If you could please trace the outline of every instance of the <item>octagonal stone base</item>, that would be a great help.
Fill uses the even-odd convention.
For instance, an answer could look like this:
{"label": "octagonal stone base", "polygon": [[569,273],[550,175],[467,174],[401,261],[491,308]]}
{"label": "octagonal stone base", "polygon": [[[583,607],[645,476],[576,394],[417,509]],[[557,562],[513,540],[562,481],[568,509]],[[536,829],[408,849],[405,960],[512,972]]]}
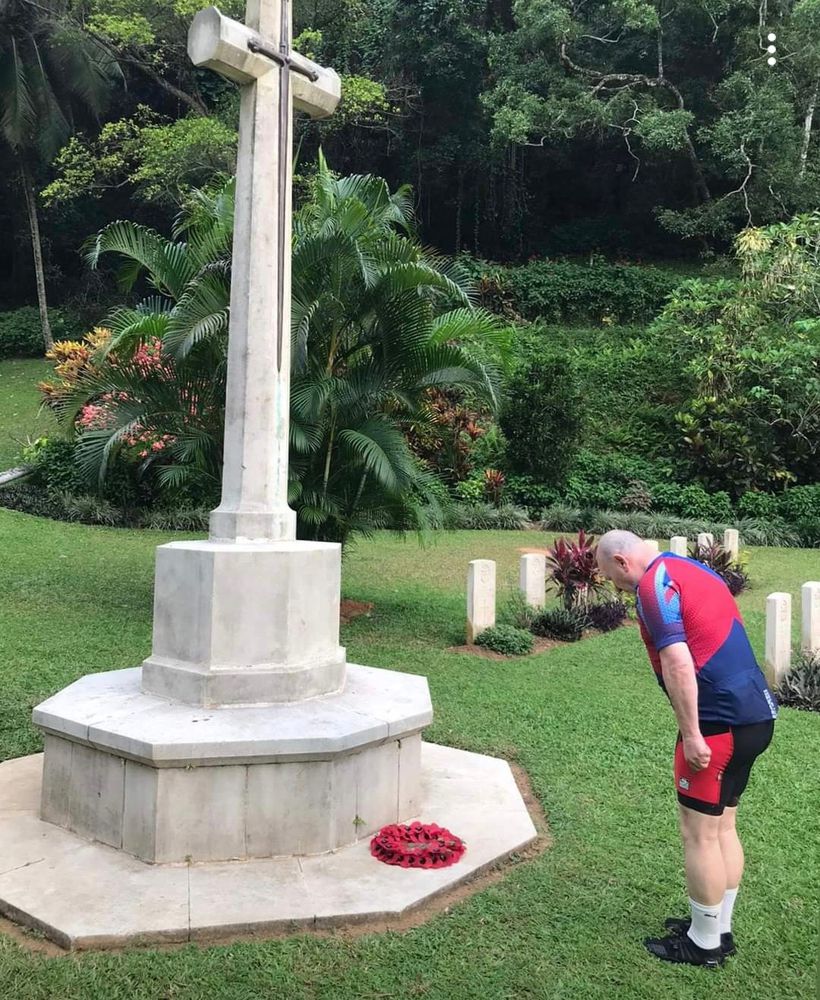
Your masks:
{"label": "octagonal stone base", "polygon": [[204,709],[163,700],[141,691],[139,668],[85,676],[34,709],[34,722],[45,732],[45,761],[41,819],[149,862],[209,861],[317,854],[352,844],[386,824],[404,820],[418,811],[421,729],[431,721],[432,711],[426,678],[350,664],[343,692],[300,703],[242,708]]}
{"label": "octagonal stone base", "polygon": [[42,754],[0,763],[0,914],[40,932],[65,949],[85,949],[165,942],[208,941],[236,935],[325,928],[370,920],[390,921],[464,882],[536,839],[537,833],[506,761],[427,743],[422,743],[420,793],[416,819],[443,824],[465,840],[468,849],[460,861],[449,868],[434,870],[400,869],[372,859],[367,839],[333,853],[311,857],[196,864],[149,865],[103,844],[93,843],[38,818],[41,790]]}

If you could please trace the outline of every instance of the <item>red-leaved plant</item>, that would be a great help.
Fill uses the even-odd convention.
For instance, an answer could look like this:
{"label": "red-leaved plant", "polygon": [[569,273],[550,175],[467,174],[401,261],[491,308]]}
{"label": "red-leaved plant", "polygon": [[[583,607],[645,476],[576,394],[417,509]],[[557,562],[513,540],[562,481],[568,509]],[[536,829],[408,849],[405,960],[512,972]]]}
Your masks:
{"label": "red-leaved plant", "polygon": [[554,588],[567,609],[587,604],[591,596],[601,591],[606,585],[605,581],[598,571],[596,558],[597,548],[593,537],[580,530],[577,541],[558,538],[553,547],[549,549],[546,557],[549,574],[548,584]]}

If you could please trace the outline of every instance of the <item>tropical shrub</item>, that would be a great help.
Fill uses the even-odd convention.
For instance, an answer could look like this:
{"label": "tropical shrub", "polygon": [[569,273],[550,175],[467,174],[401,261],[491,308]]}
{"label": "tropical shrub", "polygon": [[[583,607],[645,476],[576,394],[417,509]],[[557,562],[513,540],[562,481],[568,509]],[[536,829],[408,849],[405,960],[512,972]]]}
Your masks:
{"label": "tropical shrub", "polygon": [[820,211],[761,229],[747,228],[736,238],[735,249],[741,268],[741,282],[686,281],[674,294],[649,334],[657,345],[665,344],[664,354],[671,367],[683,367],[690,388],[678,409],[679,452],[694,476],[710,489],[726,489],[734,498],[751,489],[771,489],[791,483],[806,483],[815,478],[820,452],[820,352],[818,348],[818,280],[816,274],[820,245]]}
{"label": "tropical shrub", "polygon": [[796,708],[820,712],[820,655],[799,651],[793,655],[791,667],[782,679],[775,693],[781,704]]}
{"label": "tropical shrub", "polygon": [[544,508],[556,503],[559,499],[559,493],[556,488],[547,486],[528,476],[507,475],[506,480],[506,494],[512,504],[527,509],[531,519],[537,519]]}
{"label": "tropical shrub", "polygon": [[485,503],[470,503],[466,504],[453,504],[445,514],[444,526],[454,529],[469,530],[522,530],[528,525],[528,516],[526,511],[509,505],[503,505],[497,508]]}
{"label": "tropical shrub", "polygon": [[38,486],[23,482],[0,487],[0,507],[54,520],[66,520],[65,505],[61,494],[48,494]]}
{"label": "tropical shrub", "polygon": [[753,518],[766,519],[778,516],[778,504],[776,495],[756,490],[752,490],[743,493],[738,500],[737,509],[740,516],[746,518]]}
{"label": "tropical shrub", "polygon": [[[14,310],[0,313],[0,359],[18,357],[43,357],[45,350],[39,310],[31,305]],[[73,335],[75,324],[73,318],[58,309],[49,309],[49,319],[53,336],[58,339]]]}
{"label": "tropical shrub", "polygon": [[506,478],[501,470],[491,469],[486,469],[483,476],[484,493],[488,501],[496,508],[500,507],[506,483]]}
{"label": "tropical shrub", "polygon": [[596,557],[597,548],[594,542],[594,537],[589,535],[582,529],[574,542],[560,537],[547,552],[546,559],[548,575],[547,586],[555,590],[564,607],[568,609],[587,604],[593,596],[604,587],[605,582],[598,572]]}
{"label": "tropical shrub", "polygon": [[612,631],[624,624],[629,614],[627,605],[621,600],[616,598],[591,604],[587,609],[587,613],[590,626],[603,632]]}
{"label": "tropical shrub", "polygon": [[474,640],[477,645],[501,654],[510,655],[525,655],[532,652],[533,646],[533,637],[531,633],[523,629],[508,625],[500,624],[482,631]]}
{"label": "tropical shrub", "polygon": [[748,573],[742,563],[732,558],[731,554],[720,544],[716,542],[706,546],[696,542],[689,549],[689,556],[707,566],[723,579],[733,596],[737,596],[748,587],[749,583]]}
{"label": "tropical shrub", "polygon": [[548,486],[562,482],[569,467],[580,432],[580,395],[571,364],[564,359],[547,355],[526,357],[513,372],[507,384],[499,422],[507,442],[506,456],[513,473],[536,477]]}
{"label": "tropical shrub", "polygon": [[481,440],[486,431],[489,412],[486,408],[481,408],[461,390],[429,389],[424,400],[422,419],[411,424],[406,433],[413,452],[433,471],[446,482],[458,485],[473,471],[476,442]]}
{"label": "tropical shrub", "polygon": [[601,260],[584,263],[565,261],[536,260],[520,266],[506,268],[498,275],[514,309],[525,318],[531,320],[542,319],[548,322],[583,323],[648,323],[660,312],[666,299],[682,281],[680,274],[649,266],[634,266],[614,264]]}
{"label": "tropical shrub", "polygon": [[786,521],[794,523],[810,519],[820,519],[820,483],[791,487],[777,497],[777,512]]}
{"label": "tropical shrub", "polygon": [[534,620],[531,627],[534,634],[544,637],[569,642],[579,641],[583,636],[584,630],[589,627],[588,607],[580,606],[573,607],[562,607],[546,609],[539,613]]}

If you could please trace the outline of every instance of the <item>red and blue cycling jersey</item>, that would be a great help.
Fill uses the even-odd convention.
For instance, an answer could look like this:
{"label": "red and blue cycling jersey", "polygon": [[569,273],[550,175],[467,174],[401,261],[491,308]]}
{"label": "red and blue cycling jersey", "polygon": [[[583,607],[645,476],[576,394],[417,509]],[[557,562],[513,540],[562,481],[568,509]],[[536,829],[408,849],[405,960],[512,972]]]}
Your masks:
{"label": "red and blue cycling jersey", "polygon": [[777,718],[777,704],[759,667],[750,644],[736,603],[724,581],[709,568],[694,560],[664,552],[651,562],[637,588],[637,607],[642,636],[659,683],[665,691],[659,652],[671,644],[685,642],[689,647],[697,675],[699,720],[735,725],[749,725]]}

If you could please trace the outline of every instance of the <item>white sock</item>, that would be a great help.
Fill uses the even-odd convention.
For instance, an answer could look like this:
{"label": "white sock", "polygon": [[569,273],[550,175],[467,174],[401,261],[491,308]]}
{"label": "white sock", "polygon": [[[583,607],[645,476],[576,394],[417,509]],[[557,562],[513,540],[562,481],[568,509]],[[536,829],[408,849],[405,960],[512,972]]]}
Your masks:
{"label": "white sock", "polygon": [[732,916],[735,903],[738,892],[738,888],[732,889],[727,889],[725,893],[721,909],[720,920],[720,934],[732,932]]}
{"label": "white sock", "polygon": [[691,916],[691,926],[688,932],[688,936],[695,944],[704,949],[711,950],[720,948],[720,920],[722,904],[711,906],[702,904],[690,898]]}

